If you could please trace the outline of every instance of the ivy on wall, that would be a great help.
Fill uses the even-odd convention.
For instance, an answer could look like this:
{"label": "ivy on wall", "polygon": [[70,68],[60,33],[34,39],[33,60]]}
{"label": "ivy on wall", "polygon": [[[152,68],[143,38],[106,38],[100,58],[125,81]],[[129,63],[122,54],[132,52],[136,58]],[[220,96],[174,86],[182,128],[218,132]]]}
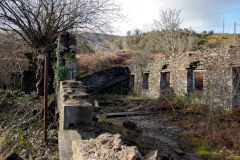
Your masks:
{"label": "ivy on wall", "polygon": [[57,91],[59,87],[59,83],[62,81],[66,80],[66,78],[68,74],[69,70],[70,72],[69,65],[72,61],[73,60],[75,55],[71,52],[67,52],[66,55],[65,59],[66,59],[65,65],[61,65],[60,62],[60,56],[59,45],[59,41],[58,44],[58,48],[57,46],[56,51],[57,63],[54,70],[55,77],[54,78],[54,87]]}

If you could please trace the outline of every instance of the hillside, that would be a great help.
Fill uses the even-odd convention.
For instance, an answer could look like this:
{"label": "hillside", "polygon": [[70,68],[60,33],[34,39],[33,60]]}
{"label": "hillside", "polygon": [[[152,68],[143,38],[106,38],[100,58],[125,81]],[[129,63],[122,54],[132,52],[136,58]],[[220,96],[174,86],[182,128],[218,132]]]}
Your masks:
{"label": "hillside", "polygon": [[[163,37],[163,33],[158,31],[153,31],[151,32],[141,34],[122,37],[108,35],[102,36],[100,40],[92,38],[93,39],[87,38],[90,47],[96,52],[116,52],[120,50],[125,50],[144,51],[150,53],[165,53],[169,52],[169,49],[165,42]],[[178,41],[178,52],[193,51],[200,49],[210,49],[218,47],[225,45],[229,46],[234,45],[234,34],[218,34],[210,32],[203,32],[199,34],[193,31],[185,29],[186,30],[180,30]],[[239,44],[240,40],[240,35],[236,35],[236,44]],[[96,47],[91,47],[92,45],[96,45]],[[87,37],[92,37],[88,35]]]}
{"label": "hillside", "polygon": [[93,33],[83,32],[85,33],[77,33],[76,35],[78,43],[78,53],[85,53],[94,52],[102,49],[106,50],[110,50],[104,46],[105,43],[109,43],[110,42],[115,41],[121,37],[119,36],[111,35],[107,34]]}

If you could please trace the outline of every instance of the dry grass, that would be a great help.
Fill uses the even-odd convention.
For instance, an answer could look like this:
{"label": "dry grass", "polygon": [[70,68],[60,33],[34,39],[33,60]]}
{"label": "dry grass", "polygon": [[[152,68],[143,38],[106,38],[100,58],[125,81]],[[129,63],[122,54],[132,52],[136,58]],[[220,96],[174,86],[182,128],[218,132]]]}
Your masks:
{"label": "dry grass", "polygon": [[[231,160],[240,158],[235,155],[240,155],[240,107],[237,107],[231,112],[214,114],[208,113],[204,110],[198,109],[199,115],[178,115],[177,118],[182,117],[180,122],[175,121],[175,123],[184,127],[187,131],[185,134],[185,136],[191,139],[197,138],[203,140],[204,145],[207,149],[203,151],[199,150],[196,152],[202,153],[206,153],[210,155],[210,152],[215,153],[214,158],[216,155],[222,159],[227,159]],[[201,149],[202,149],[202,146],[197,146]],[[201,105],[198,106],[201,107]]]}
{"label": "dry grass", "polygon": [[[202,37],[199,42],[198,47],[201,48],[218,48],[216,47],[227,45],[225,46],[234,45],[234,35],[232,34],[214,34],[212,35],[207,35]],[[240,38],[238,34],[236,36],[236,44],[239,44],[240,40]]]}
{"label": "dry grass", "polygon": [[238,151],[240,154],[240,107],[237,107],[230,113],[219,114],[213,117],[212,121],[209,125],[209,133],[206,135],[205,140],[213,147],[217,146],[218,147],[223,148],[221,147],[225,147]]}
{"label": "dry grass", "polygon": [[[161,99],[157,100],[149,101],[145,104],[145,108],[150,109],[155,108],[158,112],[163,111],[168,112],[168,116],[163,120],[172,123],[176,125],[181,126],[187,130],[181,134],[183,136],[190,140],[195,147],[195,152],[200,155],[208,159],[217,160],[219,159],[224,160],[231,160],[240,159],[240,106],[233,109],[232,111],[219,113],[212,112],[210,107],[199,104],[193,103],[187,107],[183,106],[174,100],[171,101],[172,107],[173,105],[176,110],[177,115],[173,117],[172,111],[171,107],[168,103]],[[181,112],[185,110],[187,112]]]}

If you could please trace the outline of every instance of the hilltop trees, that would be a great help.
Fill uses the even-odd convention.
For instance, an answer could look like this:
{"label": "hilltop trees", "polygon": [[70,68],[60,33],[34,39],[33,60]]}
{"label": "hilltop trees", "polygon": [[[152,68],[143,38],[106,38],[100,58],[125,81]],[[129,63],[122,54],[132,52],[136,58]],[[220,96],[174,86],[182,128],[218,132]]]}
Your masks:
{"label": "hilltop trees", "polygon": [[175,56],[178,50],[178,41],[180,34],[178,31],[182,22],[182,20],[180,17],[181,10],[169,8],[167,9],[161,9],[159,13],[159,19],[154,21],[157,29],[161,31],[163,35],[164,41],[168,47],[170,52],[174,53],[173,54],[173,56]]}
{"label": "hilltop trees", "polygon": [[[117,18],[119,12],[119,7],[114,4],[112,0],[68,0],[64,1],[60,0],[5,0],[0,2],[0,29],[7,31],[12,31],[16,33],[22,39],[35,50],[34,57],[38,57],[38,61],[43,61],[42,60],[39,55],[48,55],[50,58],[50,62],[52,62],[54,57],[53,55],[53,51],[55,47],[54,43],[55,43],[57,37],[62,33],[68,30],[76,29],[80,31],[95,31],[99,32],[108,31],[111,27],[112,22]],[[37,71],[40,76],[38,76],[38,83],[39,85],[42,78],[42,63],[40,62],[38,66],[38,71]],[[36,86],[37,90],[41,87],[40,86]]]}

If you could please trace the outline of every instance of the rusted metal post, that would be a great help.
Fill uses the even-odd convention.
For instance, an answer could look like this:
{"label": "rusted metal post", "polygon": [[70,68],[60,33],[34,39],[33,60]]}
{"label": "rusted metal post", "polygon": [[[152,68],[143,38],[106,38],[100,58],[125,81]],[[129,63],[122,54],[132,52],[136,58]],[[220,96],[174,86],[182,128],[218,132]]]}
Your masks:
{"label": "rusted metal post", "polygon": [[46,144],[47,142],[47,118],[48,102],[48,57],[46,54],[45,58],[45,62],[44,75],[44,138]]}

